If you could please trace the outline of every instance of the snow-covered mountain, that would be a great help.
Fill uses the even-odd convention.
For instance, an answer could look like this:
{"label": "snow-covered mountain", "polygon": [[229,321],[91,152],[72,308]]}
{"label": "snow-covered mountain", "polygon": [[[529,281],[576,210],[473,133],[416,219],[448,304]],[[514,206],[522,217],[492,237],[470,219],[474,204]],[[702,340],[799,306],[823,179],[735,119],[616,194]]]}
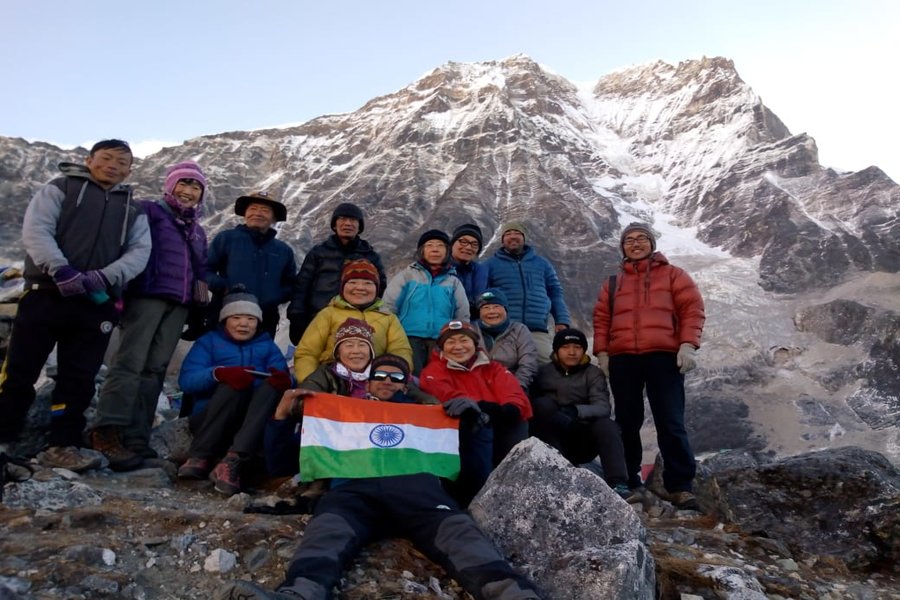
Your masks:
{"label": "snow-covered mountain", "polygon": [[[659,235],[658,248],[698,279],[708,303],[708,319],[700,369],[690,376],[690,426],[698,451],[740,446],[789,453],[828,445],[854,443],[877,449],[900,462],[900,293],[900,188],[875,166],[856,173],[838,173],[819,164],[814,140],[806,134],[793,135],[739,76],[731,61],[719,57],[672,64],[658,62],[611,73],[583,89],[521,55],[494,62],[444,65],[395,93],[375,98],[353,113],[323,116],[296,127],[203,136],[139,160],[133,179],[144,196],[157,195],[166,165],[191,157],[202,164],[212,180],[207,225],[211,231],[232,224],[231,201],[242,193],[264,188],[279,195],[288,206],[289,219],[278,234],[302,254],[327,233],[330,213],[339,202],[354,201],[367,212],[366,232],[392,271],[412,259],[417,236],[427,229],[476,221],[486,233],[488,255],[496,249],[499,224],[513,218],[528,224],[527,241],[557,265],[576,324],[589,329],[591,311],[601,280],[617,268],[619,231],[633,219],[650,221]],[[10,258],[29,189],[52,175],[51,163],[74,153],[0,137],[0,184],[10,207],[0,222],[0,237]]]}

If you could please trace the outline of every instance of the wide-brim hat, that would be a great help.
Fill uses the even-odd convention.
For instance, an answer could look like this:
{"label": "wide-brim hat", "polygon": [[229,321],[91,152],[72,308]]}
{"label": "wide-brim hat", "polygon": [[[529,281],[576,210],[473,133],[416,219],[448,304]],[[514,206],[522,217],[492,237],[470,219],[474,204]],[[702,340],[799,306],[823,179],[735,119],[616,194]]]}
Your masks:
{"label": "wide-brim hat", "polygon": [[244,216],[247,209],[251,204],[262,204],[270,207],[273,211],[276,222],[286,221],[287,217],[287,210],[285,205],[275,199],[275,196],[265,191],[258,191],[238,198],[235,203],[234,208],[235,215]]}

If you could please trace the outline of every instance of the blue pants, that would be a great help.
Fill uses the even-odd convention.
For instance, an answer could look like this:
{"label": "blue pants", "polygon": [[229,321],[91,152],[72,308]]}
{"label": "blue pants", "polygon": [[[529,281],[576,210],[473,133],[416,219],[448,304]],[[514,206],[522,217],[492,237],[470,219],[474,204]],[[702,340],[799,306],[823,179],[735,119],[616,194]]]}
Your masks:
{"label": "blue pants", "polygon": [[615,419],[621,429],[630,486],[635,487],[641,484],[640,473],[643,450],[640,432],[644,419],[644,403],[643,396],[645,390],[656,427],[658,444],[664,463],[663,484],[668,492],[690,491],[697,468],[685,427],[684,413],[685,407],[684,376],[680,373],[676,364],[676,354],[671,352],[654,352],[645,354],[624,354],[611,356],[609,366],[610,375],[609,379],[615,406]]}
{"label": "blue pants", "polygon": [[462,511],[443,489],[438,478],[428,473],[404,476],[346,480],[334,487],[322,497],[288,568],[285,581],[278,589],[295,591],[303,598],[328,600],[343,573],[364,545],[382,538],[392,536],[408,538],[427,557],[440,565],[477,599],[512,600],[538,599],[534,585],[513,570],[468,514]]}

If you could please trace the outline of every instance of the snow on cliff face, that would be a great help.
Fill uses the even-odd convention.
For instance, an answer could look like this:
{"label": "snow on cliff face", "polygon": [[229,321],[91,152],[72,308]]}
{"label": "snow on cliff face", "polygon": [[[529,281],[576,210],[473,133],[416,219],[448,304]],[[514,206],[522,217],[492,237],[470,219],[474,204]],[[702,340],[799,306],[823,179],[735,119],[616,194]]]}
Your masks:
{"label": "snow on cliff face", "polygon": [[[192,157],[205,167],[211,182],[205,224],[211,233],[235,223],[231,204],[241,194],[263,188],[278,195],[288,207],[289,221],[280,226],[279,236],[293,245],[299,256],[328,234],[331,211],[342,201],[357,202],[366,213],[366,236],[381,253],[391,273],[412,259],[416,239],[425,229],[476,222],[484,229],[487,257],[499,246],[498,228],[512,218],[528,224],[527,241],[557,266],[576,325],[589,329],[594,300],[603,278],[616,270],[620,257],[618,241],[622,227],[634,220],[648,221],[658,234],[658,248],[695,277],[707,299],[708,318],[700,372],[689,377],[695,396],[740,405],[769,398],[801,416],[810,404],[796,399],[814,393],[817,402],[843,406],[825,429],[865,432],[888,421],[896,432],[897,416],[847,408],[846,398],[889,399],[899,393],[889,375],[900,361],[883,342],[891,326],[884,320],[871,320],[863,337],[842,345],[796,329],[795,314],[826,300],[824,292],[855,281],[863,289],[872,288],[870,272],[896,278],[900,265],[900,190],[877,167],[856,173],[839,173],[819,165],[813,138],[794,134],[767,109],[726,58],[705,58],[672,65],[660,62],[619,70],[581,88],[521,55],[478,64],[447,63],[395,93],[375,98],[353,113],[324,116],[294,127],[203,136],[139,160],[133,177],[140,197],[157,196],[167,164]],[[29,187],[52,176],[48,163],[22,157],[54,153],[21,140],[0,139],[4,146],[3,185],[23,203]],[[11,253],[22,211],[5,216],[0,232]],[[797,445],[797,431],[781,435],[772,428],[761,435],[786,452]],[[873,304],[896,314],[899,294],[881,294]],[[828,437],[808,424],[798,450]],[[863,356],[877,366],[853,370]],[[872,444],[882,450],[888,442],[872,433]],[[744,418],[761,418],[751,405]]]}

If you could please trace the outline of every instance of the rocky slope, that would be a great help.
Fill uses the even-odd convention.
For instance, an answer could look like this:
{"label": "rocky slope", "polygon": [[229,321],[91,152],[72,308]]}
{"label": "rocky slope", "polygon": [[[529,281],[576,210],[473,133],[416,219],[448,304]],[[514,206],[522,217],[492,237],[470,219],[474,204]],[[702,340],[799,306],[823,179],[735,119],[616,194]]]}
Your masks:
{"label": "rocky slope", "polygon": [[[854,448],[808,454],[772,463],[745,451],[721,453],[701,462],[697,490],[704,512],[677,511],[661,497],[656,475],[641,502],[627,505],[590,471],[571,467],[549,447],[533,439],[519,445],[492,476],[472,507],[472,514],[516,566],[533,576],[549,600],[595,600],[599,598],[723,599],[740,600],[886,600],[900,597],[900,473],[880,456]],[[174,464],[158,459],[142,470],[117,474],[103,468],[80,476],[64,470],[39,468],[30,481],[6,484],[0,520],[0,598],[7,600],[118,598],[154,600],[215,598],[226,580],[249,579],[274,589],[310,516],[244,513],[246,506],[271,506],[297,493],[288,486],[222,499],[203,482],[172,484]],[[430,598],[440,600],[471,598],[453,580],[405,541],[390,540],[367,547],[347,572],[336,598],[353,600]],[[183,429],[175,421],[156,431],[152,444],[166,456],[185,443],[177,439]]]}

